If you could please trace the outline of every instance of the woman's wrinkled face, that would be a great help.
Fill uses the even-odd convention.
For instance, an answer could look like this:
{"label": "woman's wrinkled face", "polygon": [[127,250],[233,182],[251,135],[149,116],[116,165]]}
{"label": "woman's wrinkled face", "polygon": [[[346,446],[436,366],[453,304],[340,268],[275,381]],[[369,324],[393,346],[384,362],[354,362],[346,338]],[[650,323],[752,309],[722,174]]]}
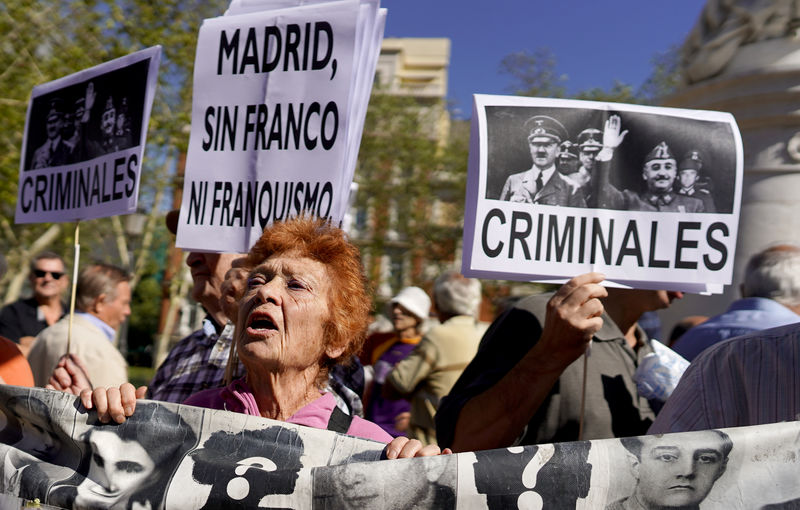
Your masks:
{"label": "woman's wrinkled face", "polygon": [[324,336],[325,323],[330,318],[329,299],[331,285],[327,267],[318,261],[290,252],[274,255],[253,269],[248,278],[244,296],[240,304],[236,335],[238,353],[248,370],[258,369],[278,372],[288,370],[302,371],[313,366],[317,366],[324,355],[336,359],[345,347],[326,346]]}

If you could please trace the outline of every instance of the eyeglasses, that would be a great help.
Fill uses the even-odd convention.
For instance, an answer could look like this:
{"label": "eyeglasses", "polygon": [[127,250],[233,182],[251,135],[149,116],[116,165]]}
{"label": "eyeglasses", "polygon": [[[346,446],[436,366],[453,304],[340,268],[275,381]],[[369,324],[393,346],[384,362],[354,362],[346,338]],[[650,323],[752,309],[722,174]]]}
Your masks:
{"label": "eyeglasses", "polygon": [[62,272],[47,271],[38,269],[34,269],[33,274],[38,278],[42,278],[49,274],[51,275],[53,279],[58,280],[65,274]]}

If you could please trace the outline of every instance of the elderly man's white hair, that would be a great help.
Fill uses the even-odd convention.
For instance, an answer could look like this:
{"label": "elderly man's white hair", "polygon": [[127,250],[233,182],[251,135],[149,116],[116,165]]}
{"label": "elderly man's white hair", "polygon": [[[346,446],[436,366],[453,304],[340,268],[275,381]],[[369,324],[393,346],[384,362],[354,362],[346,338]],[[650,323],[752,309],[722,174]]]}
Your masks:
{"label": "elderly man's white hair", "polygon": [[434,295],[435,305],[438,312],[445,315],[468,315],[477,317],[481,298],[481,285],[479,280],[465,277],[456,271],[446,271],[435,280],[434,287]]}
{"label": "elderly man's white hair", "polygon": [[741,287],[742,297],[758,297],[769,298],[788,307],[794,307],[800,305],[800,247],[792,245],[783,244],[768,248],[752,256],[746,267],[744,279]]}

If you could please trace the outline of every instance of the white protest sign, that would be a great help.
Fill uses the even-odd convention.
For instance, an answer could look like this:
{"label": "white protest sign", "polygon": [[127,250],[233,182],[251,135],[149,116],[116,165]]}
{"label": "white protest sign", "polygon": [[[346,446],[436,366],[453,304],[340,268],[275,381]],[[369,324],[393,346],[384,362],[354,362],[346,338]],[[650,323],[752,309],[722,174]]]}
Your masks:
{"label": "white protest sign", "polygon": [[[345,215],[354,168],[349,157],[360,141],[359,120],[353,114],[362,110],[352,102],[367,102],[369,90],[354,98],[353,89],[361,80],[358,62],[370,54],[369,50],[356,54],[359,22],[363,23],[363,1],[343,0],[282,9],[236,14],[233,4],[228,16],[206,20],[200,30],[195,66],[192,123],[183,196],[176,245],[187,250],[246,252],[269,223],[307,212],[339,223]],[[377,26],[378,11],[372,8],[371,26]]]}
{"label": "white protest sign", "polygon": [[734,117],[726,113],[568,100],[475,95],[465,218],[463,272],[469,276],[532,281],[556,281],[595,270],[622,286],[717,292],[731,281],[738,226],[742,180],[742,142]]}
{"label": "white protest sign", "polygon": [[155,91],[161,47],[155,46],[33,88],[27,114],[20,169],[19,187],[15,221],[19,223],[62,222],[132,213],[136,211],[142,162],[148,124]]}

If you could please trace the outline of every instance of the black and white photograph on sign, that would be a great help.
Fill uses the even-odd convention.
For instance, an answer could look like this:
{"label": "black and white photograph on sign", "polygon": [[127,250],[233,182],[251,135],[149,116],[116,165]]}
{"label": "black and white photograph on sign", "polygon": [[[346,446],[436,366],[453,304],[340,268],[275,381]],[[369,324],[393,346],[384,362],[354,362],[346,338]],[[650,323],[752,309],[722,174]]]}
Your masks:
{"label": "black and white photograph on sign", "polygon": [[418,459],[402,459],[377,462],[359,462],[313,469],[313,510],[356,509],[372,508],[370,509],[399,510],[413,508],[426,508],[446,510],[456,508],[456,499],[457,459],[453,454],[439,457],[426,457]]}
{"label": "black and white photograph on sign", "polygon": [[598,272],[605,276],[605,284],[630,288],[717,293],[732,280],[743,179],[743,154],[741,137],[734,118],[730,113],[615,103],[511,96],[475,95],[465,211],[463,274],[472,277],[560,283],[583,273]]}
{"label": "black and white photograph on sign", "polygon": [[569,108],[486,106],[488,172],[485,198],[532,204],[622,210],[684,212],[730,214],[734,204],[736,155],[732,130],[727,123],[638,112]]}
{"label": "black and white photograph on sign", "polygon": [[33,87],[28,105],[21,155],[15,223],[70,222],[132,213],[136,211],[148,124],[155,93],[161,48],[153,46]]}
{"label": "black and white photograph on sign", "polygon": [[150,59],[146,59],[92,78],[34,98],[31,107],[24,167],[26,171],[85,162],[104,155],[137,146],[141,143],[141,127]]}

